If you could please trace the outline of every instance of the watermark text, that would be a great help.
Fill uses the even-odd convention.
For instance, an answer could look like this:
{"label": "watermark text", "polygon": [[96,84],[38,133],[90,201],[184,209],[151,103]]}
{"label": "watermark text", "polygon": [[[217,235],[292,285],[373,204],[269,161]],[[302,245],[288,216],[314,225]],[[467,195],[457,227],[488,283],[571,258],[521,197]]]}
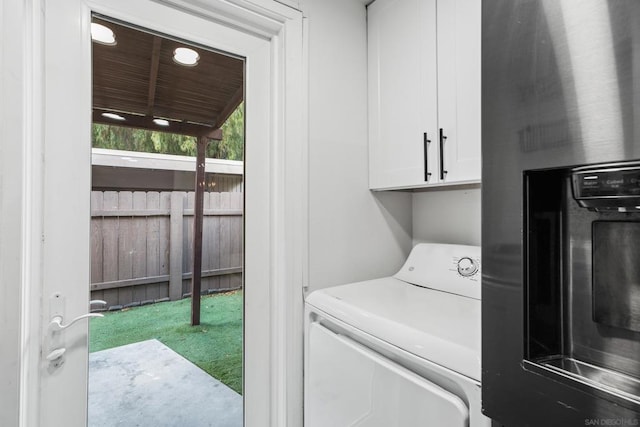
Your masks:
{"label": "watermark text", "polygon": [[640,424],[639,420],[636,418],[589,418],[585,420],[584,426],[589,426],[639,426]]}

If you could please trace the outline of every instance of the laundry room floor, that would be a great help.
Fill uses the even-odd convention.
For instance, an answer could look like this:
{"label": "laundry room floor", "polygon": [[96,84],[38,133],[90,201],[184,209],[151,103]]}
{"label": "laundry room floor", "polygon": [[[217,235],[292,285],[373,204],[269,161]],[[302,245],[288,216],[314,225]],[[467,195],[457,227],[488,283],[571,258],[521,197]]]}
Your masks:
{"label": "laundry room floor", "polygon": [[214,378],[157,340],[153,339],[89,354],[89,386],[88,427],[136,426],[141,427],[179,426],[188,427],[241,427],[243,423],[243,411],[242,396]]}

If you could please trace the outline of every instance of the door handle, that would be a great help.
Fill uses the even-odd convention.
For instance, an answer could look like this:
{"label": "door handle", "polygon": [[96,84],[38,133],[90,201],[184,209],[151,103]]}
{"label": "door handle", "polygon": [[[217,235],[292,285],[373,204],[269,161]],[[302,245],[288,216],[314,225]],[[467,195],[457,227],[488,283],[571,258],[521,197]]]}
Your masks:
{"label": "door handle", "polygon": [[428,171],[428,147],[431,142],[431,141],[428,137],[426,131],[423,135],[424,153],[424,181],[429,181],[430,177],[431,177],[432,173]]}
{"label": "door handle", "polygon": [[[81,320],[93,317],[104,317],[104,315],[97,313],[91,313],[79,316],[73,319],[68,324],[63,324],[64,319],[63,314],[65,311],[65,297],[60,293],[53,293],[50,298],[51,319],[49,325],[49,329],[52,333],[66,329]],[[101,300],[91,300],[89,305],[106,305],[108,302]]]}
{"label": "door handle", "polygon": [[49,350],[46,354],[45,358],[55,369],[60,368],[64,362],[64,357],[67,349],[62,345],[61,338],[59,331],[67,329],[81,320],[96,317],[104,317],[104,315],[97,313],[89,313],[77,317],[67,324],[63,324],[63,317],[60,315],[54,315],[49,324],[49,342],[48,346]]}
{"label": "door handle", "polygon": [[[99,313],[90,313],[78,316],[65,324],[63,314],[65,311],[65,297],[58,292],[51,295],[50,300],[50,307],[51,319],[49,323],[45,348],[48,349],[44,352],[46,360],[49,362],[51,367],[56,369],[61,367],[64,362],[67,349],[64,343],[64,335],[60,332],[76,324],[82,320],[91,318],[104,317],[104,315]],[[89,305],[98,304],[106,304],[106,302],[99,300],[92,300]]]}
{"label": "door handle", "polygon": [[445,176],[448,172],[448,171],[444,169],[444,142],[447,138],[444,134],[443,130],[441,127],[439,130],[440,148],[439,152],[440,160],[440,180],[444,180]]}
{"label": "door handle", "polygon": [[89,313],[77,317],[72,320],[67,324],[63,324],[63,318],[60,314],[53,317],[49,324],[49,328],[53,331],[58,331],[66,329],[77,323],[78,321],[94,317],[104,317],[104,315],[99,313]]}

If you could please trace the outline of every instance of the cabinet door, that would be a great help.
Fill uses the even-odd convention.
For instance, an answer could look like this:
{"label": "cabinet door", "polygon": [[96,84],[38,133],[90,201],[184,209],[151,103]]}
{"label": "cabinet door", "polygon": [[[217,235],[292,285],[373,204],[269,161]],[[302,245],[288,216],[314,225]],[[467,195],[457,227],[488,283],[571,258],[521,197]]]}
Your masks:
{"label": "cabinet door", "polygon": [[445,173],[443,182],[477,181],[481,180],[481,0],[445,0],[438,2],[437,15],[438,28],[437,32],[438,42],[438,98],[439,128],[442,128],[444,136],[442,158]]}
{"label": "cabinet door", "polygon": [[[428,182],[436,181],[437,139],[435,134],[437,123],[436,9],[434,0],[378,0],[368,7],[369,131],[369,184],[372,189],[394,188],[427,184],[425,166],[433,173]],[[426,156],[424,150],[424,132],[429,132],[428,137],[432,142]],[[429,157],[430,165],[426,165],[425,157]]]}

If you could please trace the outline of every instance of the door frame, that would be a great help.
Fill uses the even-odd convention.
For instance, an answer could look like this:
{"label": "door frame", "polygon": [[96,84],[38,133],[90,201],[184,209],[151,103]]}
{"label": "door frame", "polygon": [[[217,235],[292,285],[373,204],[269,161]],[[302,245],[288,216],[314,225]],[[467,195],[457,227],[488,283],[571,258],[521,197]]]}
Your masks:
{"label": "door frame", "polygon": [[[246,336],[245,340],[256,344],[254,351],[261,351],[262,365],[245,365],[246,377],[259,378],[245,396],[245,426],[266,425],[281,426],[302,424],[302,373],[303,287],[307,273],[307,149],[304,61],[303,24],[301,12],[272,0],[154,0],[155,4],[226,26],[267,41],[271,76],[268,92],[271,108],[267,116],[271,134],[264,136],[268,149],[268,193],[255,203],[267,203],[269,215],[264,220],[267,245],[259,249],[268,253],[268,272],[252,271],[251,258],[245,260],[248,280],[259,275],[266,282],[253,304],[266,307],[269,319],[262,319],[262,328],[256,336]],[[5,403],[0,403],[0,419],[10,425],[35,427],[41,424],[43,403],[40,398],[41,370],[45,368],[42,351],[49,314],[49,302],[43,290],[44,258],[44,241],[46,237],[46,204],[44,163],[46,110],[45,106],[46,60],[45,14],[47,7],[66,7],[43,0],[6,0],[0,7],[0,20],[3,24],[0,61],[0,87],[8,89],[0,102],[1,128],[0,152],[4,160],[0,162],[0,213],[8,215],[0,223],[0,233],[7,238],[0,242],[0,267],[18,264],[15,268],[0,269],[2,283],[11,283],[6,299],[0,301],[1,309],[15,318],[0,320],[0,326],[12,326],[3,334],[10,344],[5,348],[0,366],[0,390],[3,396],[10,396]],[[94,11],[113,16],[102,1],[79,0],[85,9],[84,16]],[[88,44],[88,22],[82,22],[78,34]],[[86,90],[78,96],[86,102],[91,96]],[[11,245],[13,249],[14,259],[5,258]],[[15,62],[7,61],[5,53],[13,53]],[[86,65],[91,63],[87,57],[79,59]],[[246,209],[253,203],[248,199]]]}

